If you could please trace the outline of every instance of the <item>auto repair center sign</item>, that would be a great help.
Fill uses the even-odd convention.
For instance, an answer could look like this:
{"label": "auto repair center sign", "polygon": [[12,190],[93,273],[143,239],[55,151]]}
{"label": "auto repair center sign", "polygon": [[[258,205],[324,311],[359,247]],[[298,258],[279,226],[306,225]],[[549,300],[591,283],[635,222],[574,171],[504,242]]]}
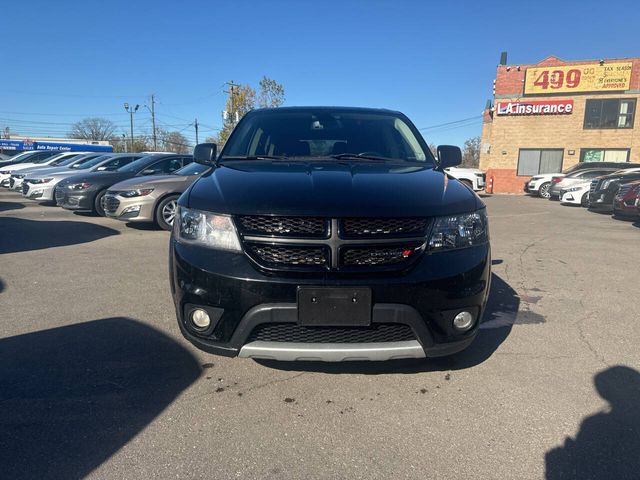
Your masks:
{"label": "auto repair center sign", "polygon": [[546,101],[526,101],[504,102],[498,102],[496,110],[497,115],[502,116],[539,115],[564,115],[573,113],[573,100],[548,100]]}

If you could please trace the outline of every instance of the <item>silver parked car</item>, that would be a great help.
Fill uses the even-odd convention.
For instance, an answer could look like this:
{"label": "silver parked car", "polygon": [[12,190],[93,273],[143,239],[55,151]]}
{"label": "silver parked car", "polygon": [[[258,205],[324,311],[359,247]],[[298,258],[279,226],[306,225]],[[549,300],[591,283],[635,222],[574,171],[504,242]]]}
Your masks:
{"label": "silver parked car", "polygon": [[69,177],[85,172],[113,171],[134,161],[145,155],[143,154],[114,154],[111,153],[107,154],[90,154],[79,157],[72,163],[63,167],[42,169],[34,172],[23,179],[22,188],[22,193],[24,197],[38,201],[49,202],[54,200],[54,194],[56,185],[61,181]]}
{"label": "silver parked car", "polygon": [[210,169],[210,167],[195,163],[190,164],[176,171],[169,175],[136,177],[116,184],[109,188],[103,200],[103,205],[106,216],[127,222],[153,222],[165,230],[171,229],[176,212],[178,198],[198,177]]}

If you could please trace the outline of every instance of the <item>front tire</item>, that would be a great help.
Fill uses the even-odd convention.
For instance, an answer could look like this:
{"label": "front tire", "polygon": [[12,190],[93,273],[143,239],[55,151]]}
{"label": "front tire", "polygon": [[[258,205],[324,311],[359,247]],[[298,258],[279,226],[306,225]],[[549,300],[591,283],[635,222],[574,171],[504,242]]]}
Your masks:
{"label": "front tire", "polygon": [[102,190],[96,194],[96,196],[94,200],[94,206],[93,213],[99,216],[104,217],[106,216],[103,203],[105,194],[106,194],[106,190]]}
{"label": "front tire", "polygon": [[550,195],[549,190],[551,186],[551,182],[546,182],[541,185],[538,191],[538,195],[543,198],[548,199],[550,198]]}
{"label": "front tire", "polygon": [[588,208],[589,204],[588,195],[588,193],[584,193],[581,199],[581,206],[585,208]]}
{"label": "front tire", "polygon": [[171,231],[177,211],[177,201],[180,195],[172,195],[163,199],[158,205],[156,209],[155,220],[157,225],[164,230]]}

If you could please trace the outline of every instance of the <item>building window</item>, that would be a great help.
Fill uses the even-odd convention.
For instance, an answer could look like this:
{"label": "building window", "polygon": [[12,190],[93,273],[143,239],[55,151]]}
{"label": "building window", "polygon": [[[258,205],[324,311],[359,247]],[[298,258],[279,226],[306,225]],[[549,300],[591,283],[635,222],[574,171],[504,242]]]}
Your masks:
{"label": "building window", "polygon": [[636,103],[636,99],[592,99],[586,101],[584,124],[584,129],[614,129],[633,128],[634,116]]}
{"label": "building window", "polygon": [[519,154],[517,172],[517,176],[531,176],[539,174],[552,173],[556,173],[561,172],[562,167],[564,149],[520,149]]}
{"label": "building window", "polygon": [[586,149],[581,149],[580,156],[580,162],[600,162],[604,161],[609,162],[628,162],[630,150],[628,149],[607,149],[590,148]]}

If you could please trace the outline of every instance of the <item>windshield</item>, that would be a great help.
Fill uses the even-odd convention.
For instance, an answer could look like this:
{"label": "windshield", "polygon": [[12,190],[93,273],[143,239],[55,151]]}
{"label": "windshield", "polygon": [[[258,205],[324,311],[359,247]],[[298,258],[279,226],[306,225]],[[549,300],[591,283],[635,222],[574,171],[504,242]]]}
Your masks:
{"label": "windshield", "polygon": [[51,159],[52,155],[45,155],[33,161],[34,164],[41,164],[46,163]]}
{"label": "windshield", "polygon": [[55,164],[58,166],[65,166],[70,164],[77,160],[79,155],[71,155],[66,157],[65,157],[58,163]]}
{"label": "windshield", "polygon": [[[129,173],[141,171],[143,169],[149,164],[149,160],[150,156],[148,155],[134,161],[127,165],[122,167],[117,170],[119,172],[129,172]],[[158,156],[157,159],[162,158]]]}
{"label": "windshield", "polygon": [[102,156],[94,157],[90,158],[82,162],[76,163],[69,168],[76,169],[85,169],[90,168],[112,157],[109,155],[100,155]]}
{"label": "windshield", "polygon": [[178,175],[197,175],[203,173],[211,167],[193,162],[188,165],[172,173]]}
{"label": "windshield", "polygon": [[402,116],[391,112],[379,111],[361,111],[345,109],[311,109],[271,110],[254,112],[243,119],[234,132],[224,148],[221,160],[229,160],[263,156],[283,158],[302,158],[306,159],[336,157],[340,159],[358,161],[358,157],[433,163],[433,159],[414,126],[406,122]]}
{"label": "windshield", "polygon": [[69,159],[69,155],[63,154],[57,154],[47,159],[48,161],[50,166],[58,166],[60,165],[65,161]]}

